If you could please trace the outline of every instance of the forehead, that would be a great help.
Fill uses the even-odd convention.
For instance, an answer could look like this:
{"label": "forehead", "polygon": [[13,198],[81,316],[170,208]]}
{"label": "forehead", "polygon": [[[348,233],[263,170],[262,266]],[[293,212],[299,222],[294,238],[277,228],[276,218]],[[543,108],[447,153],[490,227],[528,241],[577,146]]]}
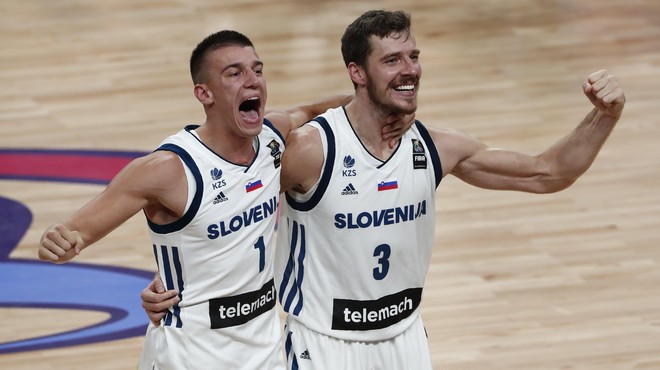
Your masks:
{"label": "forehead", "polygon": [[249,46],[241,46],[233,45],[231,46],[224,46],[216,49],[210,52],[207,57],[211,65],[215,68],[224,69],[231,66],[252,66],[256,64],[262,64],[254,48]]}
{"label": "forehead", "polygon": [[376,36],[370,36],[370,43],[372,47],[371,56],[378,58],[392,54],[408,54],[412,52],[418,51],[414,35],[411,33],[407,35],[393,35],[383,38]]}

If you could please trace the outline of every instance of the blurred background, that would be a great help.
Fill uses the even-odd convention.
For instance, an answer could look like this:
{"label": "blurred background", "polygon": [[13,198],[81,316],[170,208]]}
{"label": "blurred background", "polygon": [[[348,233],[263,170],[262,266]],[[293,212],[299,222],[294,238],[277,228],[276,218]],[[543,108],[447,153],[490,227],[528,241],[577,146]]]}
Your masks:
{"label": "blurred background", "polygon": [[222,29],[235,29],[250,37],[265,65],[269,109],[281,108],[335,94],[353,92],[341,58],[339,40],[346,26],[367,9],[403,9],[411,14],[423,71],[417,118],[429,126],[456,128],[495,146],[536,154],[570,132],[592,108],[580,85],[594,71],[607,68],[618,77],[628,100],[622,118],[590,170],[569,189],[549,196],[479,190],[448,176],[438,188],[436,245],[421,305],[435,368],[448,370],[521,369],[660,369],[660,50],[660,2],[653,0],[413,0],[409,1],[221,0],[106,0],[0,0],[0,280],[4,298],[0,298],[0,369],[135,369],[147,320],[141,311],[139,294],[156,269],[143,215],[139,214],[70,263],[62,266],[35,261],[40,235],[47,226],[66,217],[100,192],[109,178],[130,159],[154,149],[162,139],[188,124],[204,122],[204,111],[194,97],[188,67],[190,52],[206,35]]}

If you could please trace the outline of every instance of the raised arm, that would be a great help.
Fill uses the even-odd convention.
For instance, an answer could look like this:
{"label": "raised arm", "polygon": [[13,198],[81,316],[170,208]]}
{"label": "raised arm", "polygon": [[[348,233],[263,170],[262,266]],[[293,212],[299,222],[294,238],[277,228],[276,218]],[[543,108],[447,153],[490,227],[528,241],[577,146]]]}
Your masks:
{"label": "raised arm", "polygon": [[466,182],[476,186],[489,189],[514,190],[536,193],[549,193],[562,190],[574,183],[592,164],[605,141],[609,136],[620,117],[625,103],[625,97],[617,79],[605,69],[590,75],[583,85],[583,91],[595,107],[571,133],[557,142],[539,155],[533,156],[506,150],[491,148],[471,137],[454,131],[433,131],[432,135],[440,150],[444,173],[451,173]]}
{"label": "raised arm", "polygon": [[[184,171],[181,163],[175,154],[167,152],[156,152],[141,158],[136,159],[119,172],[105,190],[63,222],[54,224],[47,229],[42,236],[38,255],[40,259],[60,263],[68,261],[77,255],[83,249],[104,237],[142,209],[146,210],[156,221],[160,218],[168,217],[177,212],[182,213],[185,205],[186,187]],[[182,183],[170,179],[182,179]]]}

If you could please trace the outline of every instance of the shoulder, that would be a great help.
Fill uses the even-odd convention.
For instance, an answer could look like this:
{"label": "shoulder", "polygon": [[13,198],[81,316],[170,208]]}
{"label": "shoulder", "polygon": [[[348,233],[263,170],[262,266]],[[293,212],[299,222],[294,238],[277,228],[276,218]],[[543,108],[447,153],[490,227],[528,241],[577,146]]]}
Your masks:
{"label": "shoulder", "polygon": [[324,154],[319,131],[313,126],[306,125],[291,131],[288,138],[286,150],[284,151],[282,171],[282,191],[294,190],[303,193],[307,191],[318,180],[324,160]]}
{"label": "shoulder", "polygon": [[458,164],[474,156],[474,155],[487,148],[485,144],[476,138],[468,134],[455,129],[427,127],[430,136],[441,159],[443,175],[451,173]]}
{"label": "shoulder", "polygon": [[176,181],[171,180],[181,178],[186,175],[182,164],[177,154],[169,151],[159,150],[133,160],[117,175],[113,182],[120,182],[126,185],[148,189],[154,187],[160,188],[168,184],[174,185]]}
{"label": "shoulder", "polygon": [[307,156],[312,155],[322,154],[321,137],[319,131],[316,127],[310,125],[306,125],[291,131],[288,137],[285,153],[286,156],[300,158],[304,155],[307,160]]}
{"label": "shoulder", "polygon": [[152,169],[162,171],[174,171],[178,168],[182,168],[179,155],[171,151],[167,150],[157,150],[143,157],[135,159],[136,165],[137,165],[145,169]]}
{"label": "shoulder", "polygon": [[280,134],[283,138],[288,140],[288,136],[291,131],[291,127],[293,126],[293,122],[291,114],[285,111],[279,110],[271,110],[265,113],[265,117]]}
{"label": "shoulder", "polygon": [[439,149],[443,148],[449,150],[459,150],[462,148],[468,151],[472,150],[475,148],[483,146],[484,144],[474,137],[466,133],[454,129],[446,128],[441,128],[427,127],[430,136],[434,143]]}

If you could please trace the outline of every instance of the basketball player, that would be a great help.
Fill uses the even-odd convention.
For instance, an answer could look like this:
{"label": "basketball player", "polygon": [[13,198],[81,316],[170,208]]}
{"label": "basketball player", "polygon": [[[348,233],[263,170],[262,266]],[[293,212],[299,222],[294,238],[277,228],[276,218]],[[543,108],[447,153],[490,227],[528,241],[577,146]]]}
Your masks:
{"label": "basketball player", "polygon": [[235,31],[222,31],[206,37],[193,51],[190,61],[195,96],[204,107],[207,121],[200,125],[192,125],[165,139],[156,151],[132,162],[118,174],[102,193],[63,222],[47,229],[42,238],[38,254],[41,259],[61,263],[71,260],[85,248],[102,238],[141,210],[145,213],[161,278],[169,288],[178,290],[177,303],[158,328],[152,325],[148,330],[139,369],[280,369],[284,367],[281,345],[281,329],[275,305],[276,300],[272,264],[272,243],[279,200],[281,159],[285,144],[284,139],[292,127],[297,127],[329,108],[349,101],[351,97],[334,97],[316,103],[264,114],[267,93],[262,64],[250,39]]}
{"label": "basketball player", "polygon": [[465,134],[453,130],[427,128],[419,121],[401,137],[399,146],[393,149],[378,135],[388,116],[415,113],[421,75],[420,54],[410,27],[410,16],[403,12],[369,11],[353,22],[342,37],[342,54],[355,90],[355,98],[344,107],[330,109],[312,122],[290,133],[283,158],[282,188],[287,191],[283,204],[275,258],[275,281],[280,303],[287,314],[285,348],[289,369],[428,369],[432,367],[426,334],[418,311],[434,238],[435,212],[435,190],[444,176],[451,174],[472,185],[487,189],[513,190],[537,193],[552,193],[568,187],[589,167],[621,116],[625,98],[616,78],[604,70],[590,74],[582,90],[595,107],[571,133],[537,156],[492,148]]}
{"label": "basketball player", "polygon": [[[490,148],[471,137],[453,130],[426,128],[420,121],[404,134],[398,147],[393,149],[378,134],[389,115],[414,113],[417,106],[417,94],[421,76],[420,53],[410,29],[410,17],[403,12],[369,11],[353,22],[342,36],[342,54],[355,90],[355,97],[347,106],[331,109],[310,123],[292,132],[283,158],[282,189],[289,189],[283,203],[275,259],[275,278],[280,302],[287,314],[285,347],[289,369],[432,369],[426,334],[418,312],[434,239],[435,211],[435,190],[444,176],[451,174],[470,184],[483,188],[544,193],[556,192],[569,186],[590,166],[621,114],[625,100],[617,80],[606,71],[593,73],[584,84],[584,92],[595,107],[572,133],[537,156]],[[293,159],[302,157],[308,160],[291,165]]]}

